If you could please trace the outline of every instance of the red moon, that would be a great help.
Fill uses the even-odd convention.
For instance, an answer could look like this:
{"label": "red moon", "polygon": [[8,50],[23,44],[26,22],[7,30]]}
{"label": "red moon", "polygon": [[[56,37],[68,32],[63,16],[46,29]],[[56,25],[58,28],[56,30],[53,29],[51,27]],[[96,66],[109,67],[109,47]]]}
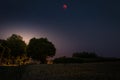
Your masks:
{"label": "red moon", "polygon": [[65,9],[69,8],[68,7],[67,4],[64,4],[63,7]]}

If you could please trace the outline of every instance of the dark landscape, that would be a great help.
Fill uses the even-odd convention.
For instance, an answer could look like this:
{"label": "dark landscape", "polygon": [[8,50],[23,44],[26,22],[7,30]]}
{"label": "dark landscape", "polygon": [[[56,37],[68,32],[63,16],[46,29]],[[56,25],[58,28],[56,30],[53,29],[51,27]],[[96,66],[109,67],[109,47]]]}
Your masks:
{"label": "dark landscape", "polygon": [[120,0],[0,0],[0,80],[120,80]]}
{"label": "dark landscape", "polygon": [[120,71],[120,64],[119,64],[120,62],[101,62],[99,63],[91,63],[75,64],[54,64],[50,65],[46,64],[33,65],[29,65],[18,67],[0,67],[0,79],[3,80],[120,80],[120,75],[119,77]]}

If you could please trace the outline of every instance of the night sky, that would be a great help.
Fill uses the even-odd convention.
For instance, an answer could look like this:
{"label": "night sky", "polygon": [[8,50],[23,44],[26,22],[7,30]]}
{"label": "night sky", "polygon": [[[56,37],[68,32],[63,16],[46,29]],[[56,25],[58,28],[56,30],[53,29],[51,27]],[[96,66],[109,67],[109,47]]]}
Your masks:
{"label": "night sky", "polygon": [[0,0],[0,37],[1,39],[5,39],[10,36],[14,33],[21,35],[26,42],[27,44],[29,40],[30,39],[34,37],[47,37],[50,42],[51,40],[57,49],[56,56],[56,57],[65,56],[71,56],[73,52],[87,51],[92,52],[96,52],[98,55],[110,57],[120,57],[120,1],[118,0]]}

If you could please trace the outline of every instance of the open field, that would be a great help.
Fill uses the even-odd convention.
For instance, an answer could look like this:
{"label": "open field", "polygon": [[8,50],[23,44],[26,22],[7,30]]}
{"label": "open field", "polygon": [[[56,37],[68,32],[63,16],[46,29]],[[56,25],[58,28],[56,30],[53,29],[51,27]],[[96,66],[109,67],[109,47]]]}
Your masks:
{"label": "open field", "polygon": [[[30,80],[120,80],[120,62],[105,62],[103,63],[92,63],[76,64],[54,64],[50,65],[46,64],[32,65],[28,65],[20,67],[6,67],[6,70],[5,67],[0,67],[0,80]],[[2,69],[3,68],[5,69]]]}

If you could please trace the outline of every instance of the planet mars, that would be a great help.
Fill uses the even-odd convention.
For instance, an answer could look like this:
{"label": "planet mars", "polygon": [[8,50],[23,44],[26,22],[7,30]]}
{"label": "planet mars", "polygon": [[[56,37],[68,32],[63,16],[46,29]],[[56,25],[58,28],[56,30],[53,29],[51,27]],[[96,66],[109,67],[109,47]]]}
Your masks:
{"label": "planet mars", "polygon": [[67,4],[63,4],[63,9],[67,9],[68,7],[68,5]]}

